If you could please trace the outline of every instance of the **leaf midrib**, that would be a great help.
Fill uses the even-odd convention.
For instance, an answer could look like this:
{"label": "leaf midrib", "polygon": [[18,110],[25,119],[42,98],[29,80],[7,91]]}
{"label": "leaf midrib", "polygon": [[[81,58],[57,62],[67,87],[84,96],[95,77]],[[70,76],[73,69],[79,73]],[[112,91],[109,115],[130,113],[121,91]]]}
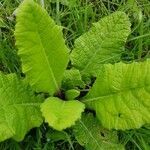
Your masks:
{"label": "leaf midrib", "polygon": [[[83,98],[82,101],[83,102],[89,102],[99,100],[103,99],[102,100],[104,99],[102,98],[110,97],[111,96],[118,95],[118,94],[127,92],[140,89],[144,88],[145,90],[145,87],[150,87],[150,85],[144,85],[146,86],[141,86],[128,89],[121,90],[117,92],[113,92],[108,94],[109,95],[103,95],[93,98],[86,98],[86,95],[84,100]],[[87,94],[87,96],[88,96],[88,95]]]}
{"label": "leaf midrib", "polygon": [[[49,75],[51,75],[53,80],[53,82],[55,85],[56,90],[59,90],[59,86],[58,85],[54,74],[48,59],[46,54],[46,50],[41,39],[40,32],[39,34],[38,26],[39,20],[37,20],[35,19],[36,26],[35,33],[36,31],[38,38],[39,36],[39,40],[41,44],[42,48],[42,52],[46,61],[47,65],[49,69],[48,73],[49,71]],[[36,18],[35,14],[32,13],[33,17]]]}
{"label": "leaf midrib", "polygon": [[49,69],[48,68],[49,72],[48,70],[50,76],[52,76],[53,82],[55,86],[56,90],[59,90],[59,86],[58,85],[54,74],[52,70],[51,66],[47,57],[48,57],[46,54],[45,50],[46,52],[46,50],[41,39],[41,37],[38,31],[38,28],[37,31],[36,31],[40,41],[42,48],[42,52],[45,58],[47,65]]}

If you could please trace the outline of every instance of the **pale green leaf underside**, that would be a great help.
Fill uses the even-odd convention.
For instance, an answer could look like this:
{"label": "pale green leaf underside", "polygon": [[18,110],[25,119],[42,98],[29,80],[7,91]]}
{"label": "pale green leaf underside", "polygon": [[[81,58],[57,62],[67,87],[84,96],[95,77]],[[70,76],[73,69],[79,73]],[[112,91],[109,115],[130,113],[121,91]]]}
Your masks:
{"label": "pale green leaf underside", "polygon": [[65,42],[63,38],[62,31],[61,27],[57,26],[54,22],[49,16],[47,12],[32,0],[25,0],[21,5],[18,10],[17,15],[17,21],[15,33],[16,39],[16,45],[18,46],[19,50],[19,54],[21,58],[23,71],[26,75],[28,80],[32,86],[33,87],[34,87],[36,91],[41,92],[49,92],[50,94],[54,94],[59,89],[63,75],[64,72],[68,62],[68,50],[66,46],[65,47]]}
{"label": "pale green leaf underside", "polygon": [[117,135],[115,131],[109,131],[101,127],[98,120],[91,115],[93,114],[89,114],[87,115],[83,115],[81,120],[77,122],[75,126],[74,125],[74,130],[75,136],[77,140],[80,144],[86,148],[86,150],[122,150],[124,149],[122,145],[118,143]]}
{"label": "pale green leaf underside", "polygon": [[41,106],[41,110],[46,122],[52,127],[57,130],[61,130],[60,131],[69,127],[75,124],[75,120],[76,121],[81,118],[81,114],[84,110],[85,107],[83,103],[80,102],[75,100],[69,101],[64,101],[56,97],[49,97]]}
{"label": "pale green leaf underside", "polygon": [[13,138],[18,141],[24,140],[23,139],[25,135],[31,128],[40,126],[42,122],[42,118],[40,110],[41,99],[35,98],[33,93],[30,87],[23,81],[18,80],[18,79],[15,74],[5,75],[4,76],[1,72],[0,75],[0,141],[3,141],[9,138]]}
{"label": "pale green leaf underside", "polygon": [[86,33],[79,37],[75,42],[75,47],[71,55],[71,58],[73,66],[80,70],[82,74],[97,75],[101,67],[101,64],[108,63],[112,63],[120,60],[122,52],[123,52],[125,42],[130,32],[130,23],[128,18],[124,12],[120,12],[118,11],[106,17],[102,18],[99,22],[95,23],[91,29]]}
{"label": "pale green leaf underside", "polygon": [[95,110],[98,117],[104,127],[111,129],[111,128],[118,129],[127,129],[138,128],[147,123],[150,123],[150,114],[149,116],[150,110],[150,60],[146,60],[145,62],[134,62],[130,64],[118,63],[114,65],[109,64],[104,66],[99,75],[92,88],[87,95],[83,98],[85,103],[91,108]]}

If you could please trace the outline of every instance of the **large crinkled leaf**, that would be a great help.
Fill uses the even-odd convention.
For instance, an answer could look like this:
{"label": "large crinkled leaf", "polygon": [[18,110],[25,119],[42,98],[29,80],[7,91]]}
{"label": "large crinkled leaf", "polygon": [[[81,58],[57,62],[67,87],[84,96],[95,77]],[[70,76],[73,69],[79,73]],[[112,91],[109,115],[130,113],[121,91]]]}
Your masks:
{"label": "large crinkled leaf", "polygon": [[130,64],[118,63],[114,65],[109,64],[105,65],[96,81],[95,82],[92,88],[87,95],[83,98],[85,103],[92,109],[96,110],[96,114],[99,119],[104,127],[111,129],[111,128],[118,129],[126,129],[139,128],[143,125],[150,122],[150,114],[149,116],[150,110],[150,60],[143,62],[134,62]]}
{"label": "large crinkled leaf", "polygon": [[40,126],[42,122],[42,116],[40,110],[41,99],[35,97],[34,94],[29,86],[23,81],[18,80],[17,76],[14,74],[6,75],[2,75],[4,74],[0,73],[0,141],[4,141],[5,139],[12,138],[18,141],[22,140],[27,132],[31,129],[31,128]]}
{"label": "large crinkled leaf", "polygon": [[80,102],[75,100],[69,101],[64,101],[56,97],[50,97],[41,105],[41,109],[42,113],[45,118],[45,121],[48,122],[49,125],[55,129],[60,131],[69,127],[75,124],[75,120],[76,121],[81,118],[81,114],[84,110],[85,107],[83,103]]}
{"label": "large crinkled leaf", "polygon": [[80,87],[80,88],[84,88],[85,86],[85,84],[82,80],[81,75],[79,71],[80,70],[74,69],[70,69],[72,70],[66,70],[64,74],[64,76],[62,82],[62,88],[66,90],[67,90]]}
{"label": "large crinkled leaf", "polygon": [[106,17],[102,18],[99,22],[95,23],[91,29],[86,33],[79,37],[75,42],[75,47],[71,55],[71,58],[73,66],[80,70],[82,74],[95,75],[97,75],[102,65],[100,64],[108,63],[112,63],[120,60],[121,56],[122,53],[124,49],[124,45],[128,36],[130,32],[130,23],[128,18],[124,12],[120,12],[118,11]]}
{"label": "large crinkled leaf", "polygon": [[122,150],[124,149],[123,145],[119,144],[117,136],[117,133],[114,131],[109,131],[105,129],[100,125],[99,121],[95,118],[94,118],[92,114],[86,114],[88,115],[83,115],[81,120],[77,122],[75,126],[74,125],[74,130],[75,136],[77,140],[81,145],[85,147],[86,150]]}
{"label": "large crinkled leaf", "polygon": [[16,39],[16,45],[18,46],[19,50],[19,54],[21,58],[23,71],[26,75],[28,80],[32,86],[33,87],[34,87],[36,91],[41,92],[49,92],[50,94],[54,94],[55,92],[59,90],[60,85],[63,75],[64,72],[68,62],[68,56],[67,47],[65,46],[65,42],[63,38],[62,31],[61,27],[57,26],[54,22],[49,16],[47,12],[32,0],[25,0],[21,5],[18,10],[17,15],[17,21],[15,33]]}

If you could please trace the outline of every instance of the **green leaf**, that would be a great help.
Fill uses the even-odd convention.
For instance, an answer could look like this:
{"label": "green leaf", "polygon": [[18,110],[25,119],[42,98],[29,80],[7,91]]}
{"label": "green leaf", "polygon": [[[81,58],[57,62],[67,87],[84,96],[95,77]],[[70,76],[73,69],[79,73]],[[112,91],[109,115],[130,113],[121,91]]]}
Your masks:
{"label": "green leaf", "polygon": [[[69,143],[69,147],[73,149],[74,150],[74,148],[72,144],[71,138],[72,138],[70,134],[64,131],[60,131],[54,130],[50,128],[47,133],[46,136],[47,140],[50,140],[52,142],[50,143],[55,142],[63,141],[64,143],[67,142]],[[49,146],[48,149],[50,149]]]}
{"label": "green leaf", "polygon": [[118,144],[118,140],[116,131],[109,131],[101,127],[98,120],[95,118],[94,118],[92,114],[87,114],[89,115],[83,115],[81,120],[74,126],[74,130],[75,136],[77,140],[79,143],[80,144],[85,147],[86,150],[122,150],[124,149],[122,145],[120,144]]}
{"label": "green leaf", "polygon": [[72,70],[67,70],[65,71],[62,83],[62,88],[66,90],[67,90],[80,87],[80,88],[84,88],[85,86],[84,82],[82,80],[81,75],[79,71],[80,70],[74,69],[70,69]]}
{"label": "green leaf", "polygon": [[30,129],[35,127],[39,127],[42,122],[42,118],[40,110],[41,99],[35,97],[33,91],[32,93],[31,87],[27,85],[24,81],[20,80],[19,81],[17,77],[15,74],[3,75],[4,74],[0,73],[0,122],[0,141],[3,141],[9,138],[12,138],[18,141],[24,140],[23,139],[25,135]]}
{"label": "green leaf", "polygon": [[84,110],[85,107],[83,103],[80,102],[75,100],[73,101],[63,101],[60,99],[56,97],[49,97],[41,106],[41,110],[43,114],[44,118],[45,116],[45,121],[48,122],[49,125],[55,129],[60,131],[69,127],[75,124],[75,120],[76,121],[81,118],[81,114]]}
{"label": "green leaf", "polygon": [[124,49],[124,45],[128,36],[130,32],[130,23],[128,18],[124,12],[120,12],[118,11],[106,17],[102,18],[99,22],[95,23],[91,29],[86,33],[79,37],[75,42],[75,47],[71,55],[71,58],[73,66],[81,71],[81,74],[95,75],[95,77],[98,73],[102,65],[101,64],[109,63],[113,63],[120,60],[121,59],[121,55]]}
{"label": "green leaf", "polygon": [[103,126],[110,129],[114,128],[115,129],[122,129],[122,130],[135,128],[139,128],[143,125],[150,122],[150,114],[149,116],[150,110],[150,60],[143,62],[134,62],[130,64],[118,63],[114,65],[109,64],[104,66],[99,76],[95,82],[92,88],[87,95],[83,98],[85,103],[92,109],[96,110],[96,114],[98,118],[101,122]]}
{"label": "green leaf", "polygon": [[55,142],[63,140],[63,141],[67,141],[69,137],[68,133],[64,131],[60,131],[54,130],[51,128],[50,128],[47,133],[46,136],[46,138]]}
{"label": "green leaf", "polygon": [[28,80],[34,89],[38,92],[50,92],[48,93],[53,94],[57,91],[58,91],[60,86],[63,75],[64,72],[68,62],[68,53],[67,48],[65,45],[65,41],[64,41],[61,27],[57,26],[54,22],[49,16],[47,12],[32,0],[25,0],[21,5],[18,10],[17,13],[17,21],[15,33],[16,37],[16,45],[18,46],[19,50],[19,54],[21,58],[23,71],[26,75],[28,79]]}
{"label": "green leaf", "polygon": [[78,90],[72,89],[65,92],[65,98],[68,100],[72,99],[72,100],[79,96],[80,95],[80,91]]}

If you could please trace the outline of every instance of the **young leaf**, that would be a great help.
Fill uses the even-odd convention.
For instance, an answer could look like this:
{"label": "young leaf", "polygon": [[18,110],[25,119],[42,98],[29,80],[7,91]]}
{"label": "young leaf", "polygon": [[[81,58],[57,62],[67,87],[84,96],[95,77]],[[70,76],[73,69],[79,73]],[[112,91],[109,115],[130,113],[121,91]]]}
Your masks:
{"label": "young leaf", "polygon": [[138,63],[134,62],[130,64],[118,63],[114,65],[109,64],[104,66],[100,74],[89,93],[83,98],[85,103],[91,108],[95,110],[97,115],[103,126],[110,129],[114,128],[115,129],[122,129],[122,130],[135,128],[139,128],[143,125],[150,122],[150,114],[149,116],[150,110],[150,60],[146,60],[148,61]]}
{"label": "young leaf", "polygon": [[80,95],[80,91],[75,89],[72,89],[65,92],[65,98],[68,100],[72,99],[73,100]]}
{"label": "young leaf", "polygon": [[79,87],[82,88],[86,87],[85,86],[84,82],[82,80],[81,75],[79,71],[80,70],[74,69],[70,69],[72,70],[67,70],[65,71],[62,83],[62,88],[66,90],[67,90]]}
{"label": "young leaf", "polygon": [[45,121],[48,122],[49,125],[55,129],[60,131],[69,127],[75,124],[75,120],[76,121],[81,118],[81,114],[84,110],[85,107],[83,103],[80,102],[75,100],[73,101],[63,101],[60,99],[56,97],[50,97],[41,105],[41,109],[42,113],[45,118]]}
{"label": "young leaf", "polygon": [[12,138],[18,141],[21,141],[24,137],[25,135],[31,128],[40,126],[42,122],[42,118],[41,114],[40,109],[41,100],[35,97],[34,94],[29,86],[25,84],[25,82],[18,79],[15,74],[4,75],[0,72],[0,87],[1,85],[0,92],[0,141],[3,141],[9,138]]}
{"label": "young leaf", "polygon": [[118,145],[118,140],[117,135],[115,131],[109,131],[101,127],[98,120],[95,118],[94,118],[92,114],[87,114],[89,115],[83,115],[81,120],[77,122],[75,126],[74,125],[74,130],[75,136],[77,140],[79,143],[80,144],[85,147],[86,150],[122,150],[124,149],[123,145],[119,144]]}
{"label": "young leaf", "polygon": [[18,46],[19,50],[19,54],[21,58],[23,69],[23,71],[26,75],[30,84],[34,87],[36,91],[41,92],[49,92],[50,94],[54,94],[55,92],[59,90],[60,85],[63,75],[64,72],[68,62],[68,56],[67,47],[65,46],[65,42],[63,38],[62,31],[61,27],[57,26],[54,22],[49,16],[47,12],[32,0],[25,0],[21,5],[18,10],[17,15],[17,21],[15,33],[16,37],[16,45]]}
{"label": "young leaf", "polygon": [[124,47],[124,45],[128,36],[130,32],[130,23],[128,18],[124,12],[120,12],[118,11],[102,19],[98,22],[94,24],[92,28],[86,33],[79,37],[75,42],[75,47],[71,55],[71,58],[73,66],[80,70],[82,74],[95,75],[97,75],[102,65],[100,64],[108,63],[112,63],[120,60]]}

